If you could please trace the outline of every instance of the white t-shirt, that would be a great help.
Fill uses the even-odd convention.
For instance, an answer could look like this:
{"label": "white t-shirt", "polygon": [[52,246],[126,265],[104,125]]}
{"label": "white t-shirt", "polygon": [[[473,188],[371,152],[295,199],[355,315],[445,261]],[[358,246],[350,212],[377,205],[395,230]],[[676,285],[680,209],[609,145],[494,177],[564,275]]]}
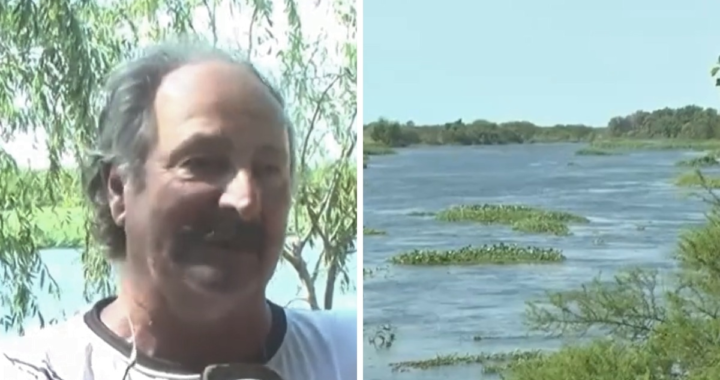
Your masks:
{"label": "white t-shirt", "polygon": [[[126,347],[107,337],[107,328],[99,322],[99,310],[112,300],[104,300],[83,316],[78,316],[60,324],[3,342],[0,346],[0,380],[122,380],[129,363]],[[355,380],[357,367],[357,317],[355,311],[318,311],[287,309],[272,305],[275,309],[273,315],[273,329],[277,339],[271,356],[266,365],[274,370],[286,380]],[[131,367],[127,380],[195,380],[201,377],[197,374],[192,374],[160,368],[148,359],[148,364],[140,360]],[[275,319],[281,319],[282,325],[275,324]]]}

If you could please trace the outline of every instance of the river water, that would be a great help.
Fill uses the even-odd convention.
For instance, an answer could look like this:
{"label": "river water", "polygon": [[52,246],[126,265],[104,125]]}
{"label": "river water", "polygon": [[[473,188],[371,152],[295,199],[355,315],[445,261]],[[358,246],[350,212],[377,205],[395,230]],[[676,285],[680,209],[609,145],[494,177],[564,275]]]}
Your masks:
{"label": "river water", "polygon": [[[672,185],[673,179],[682,172],[674,163],[697,153],[683,152],[637,152],[615,156],[576,156],[579,144],[554,144],[481,147],[440,147],[404,149],[393,155],[372,157],[364,174],[364,226],[388,232],[386,236],[365,236],[364,241],[364,268],[384,267],[389,256],[416,248],[447,248],[503,242],[560,248],[569,260],[557,265],[488,266],[423,268],[394,267],[364,280],[364,322],[368,336],[376,325],[390,324],[395,329],[396,341],[389,350],[377,350],[364,339],[364,379],[408,379],[480,378],[481,371],[479,366],[445,367],[429,370],[392,373],[388,364],[399,361],[430,359],[439,354],[501,352],[519,349],[550,349],[559,346],[559,342],[529,333],[522,323],[525,302],[543,295],[545,291],[573,289],[601,273],[605,279],[622,267],[635,266],[668,270],[673,268],[672,256],[681,230],[702,222],[707,205]],[[437,223],[430,217],[411,216],[410,212],[437,211],[452,205],[474,203],[516,203],[572,212],[590,218],[591,224],[572,227],[573,235],[568,237],[520,234],[507,227]],[[481,342],[474,341],[473,336],[482,336]]]}
{"label": "river water", "polygon": [[[41,251],[41,256],[61,289],[61,296],[59,300],[35,290],[43,314],[46,319],[56,318],[61,319],[66,316],[70,316],[78,312],[85,311],[89,305],[82,296],[84,284],[79,252],[74,250],[62,249]],[[269,285],[267,292],[269,299],[280,305],[289,305],[289,307],[308,308],[307,303],[295,300],[303,295],[297,275],[289,264],[281,263]],[[343,292],[338,281],[335,294],[334,309],[357,309],[357,299],[354,287]],[[352,256],[349,266],[350,279],[352,284],[356,283],[357,266],[355,256]],[[325,287],[325,275],[318,275],[317,286],[318,298],[322,299]],[[318,258],[318,252],[306,252],[306,260],[311,268]],[[39,322],[35,320],[25,322],[26,329],[33,329],[38,328]],[[15,334],[13,331],[7,332],[0,329],[0,339]],[[0,316],[8,312],[0,304]]]}

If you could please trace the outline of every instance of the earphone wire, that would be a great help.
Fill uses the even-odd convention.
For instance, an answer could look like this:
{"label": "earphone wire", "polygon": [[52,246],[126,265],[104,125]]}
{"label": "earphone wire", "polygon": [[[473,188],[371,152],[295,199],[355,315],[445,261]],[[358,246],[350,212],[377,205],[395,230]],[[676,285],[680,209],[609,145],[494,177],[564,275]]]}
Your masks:
{"label": "earphone wire", "polygon": [[131,369],[136,365],[138,353],[136,341],[136,335],[134,326],[128,314],[125,315],[127,319],[131,333],[131,341],[132,349],[131,354],[129,358],[128,364],[125,369],[123,376],[120,380],[129,380],[129,374]]}
{"label": "earphone wire", "polygon": [[[131,370],[137,363],[138,352],[137,348],[136,339],[136,334],[134,326],[132,322],[128,313],[126,313],[126,317],[131,333],[130,342],[132,346],[131,354],[129,360],[122,377],[121,380],[129,380],[129,375]],[[262,364],[267,365],[271,358],[269,355],[267,347],[267,338],[262,345]]]}

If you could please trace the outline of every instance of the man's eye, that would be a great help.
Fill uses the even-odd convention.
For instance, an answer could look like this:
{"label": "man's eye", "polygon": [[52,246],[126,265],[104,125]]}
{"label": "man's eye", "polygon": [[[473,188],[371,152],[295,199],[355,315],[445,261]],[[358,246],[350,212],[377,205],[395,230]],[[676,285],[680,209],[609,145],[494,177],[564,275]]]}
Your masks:
{"label": "man's eye", "polygon": [[256,170],[256,175],[258,175],[262,177],[268,176],[275,175],[281,172],[281,168],[277,165],[271,164],[261,164],[256,167],[255,172]]}
{"label": "man's eye", "polygon": [[193,158],[186,160],[183,165],[187,169],[196,173],[218,173],[223,171],[227,169],[229,165],[227,160],[221,158],[207,157],[193,157]]}

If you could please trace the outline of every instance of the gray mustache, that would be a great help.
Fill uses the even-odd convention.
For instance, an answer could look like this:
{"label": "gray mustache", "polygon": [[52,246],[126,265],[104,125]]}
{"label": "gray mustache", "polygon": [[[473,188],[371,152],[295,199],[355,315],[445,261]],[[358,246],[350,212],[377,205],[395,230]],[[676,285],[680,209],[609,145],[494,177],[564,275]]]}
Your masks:
{"label": "gray mustache", "polygon": [[183,229],[182,234],[184,239],[195,244],[200,243],[218,244],[226,246],[230,248],[252,250],[262,250],[265,240],[265,231],[261,224],[235,220],[231,222],[222,222],[209,224],[202,226],[188,226]]}

